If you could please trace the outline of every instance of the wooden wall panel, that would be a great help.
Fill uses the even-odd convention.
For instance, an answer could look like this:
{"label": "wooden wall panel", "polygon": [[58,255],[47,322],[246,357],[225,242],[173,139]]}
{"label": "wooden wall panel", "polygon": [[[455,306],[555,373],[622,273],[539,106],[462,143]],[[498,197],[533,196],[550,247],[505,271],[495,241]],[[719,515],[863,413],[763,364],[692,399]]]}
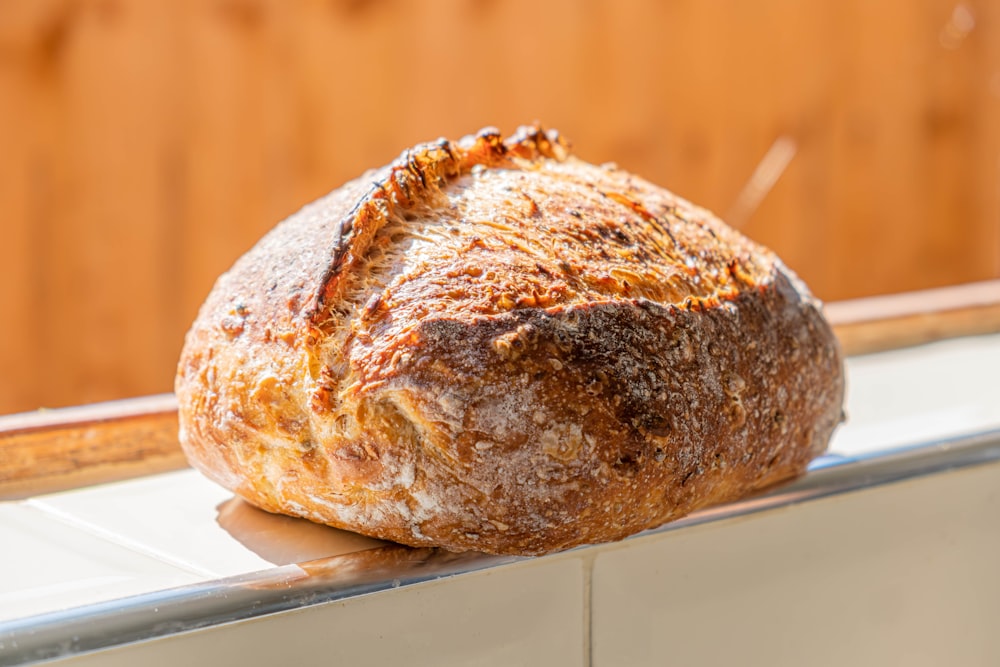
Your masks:
{"label": "wooden wall panel", "polygon": [[50,165],[46,158],[44,128],[47,123],[49,87],[52,35],[58,32],[60,3],[41,1],[33,4],[24,3],[0,5],[0,412],[31,407],[31,401],[37,401],[49,383],[39,372],[38,363],[44,355],[45,328],[52,325],[52,319],[40,305],[44,303],[44,272],[42,264],[47,253],[46,234],[54,188]]}
{"label": "wooden wall panel", "polygon": [[1000,277],[1000,5],[989,0],[884,0],[636,1],[344,0],[7,0],[0,10],[0,412],[168,391],[184,331],[216,276],[277,220],[369,167],[384,163],[415,142],[470,132],[490,123],[505,131],[536,119],[563,131],[584,159],[615,162],[724,215],[751,236],[773,247],[824,299],[840,299]]}
{"label": "wooden wall panel", "polygon": [[37,324],[40,319],[33,310],[38,294],[37,285],[38,277],[33,267],[34,249],[33,227],[38,223],[39,212],[34,208],[40,201],[38,166],[33,160],[33,125],[29,110],[29,103],[35,93],[33,81],[18,70],[6,66],[0,61],[0,176],[0,266],[0,383],[0,412],[5,407],[20,406],[25,393],[34,394],[33,362],[39,355]]}

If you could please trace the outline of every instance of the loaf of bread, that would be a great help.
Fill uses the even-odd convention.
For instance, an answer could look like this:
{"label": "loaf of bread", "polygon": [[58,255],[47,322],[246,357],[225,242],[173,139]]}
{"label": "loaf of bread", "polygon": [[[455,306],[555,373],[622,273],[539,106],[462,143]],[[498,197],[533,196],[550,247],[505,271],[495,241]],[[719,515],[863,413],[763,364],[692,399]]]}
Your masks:
{"label": "loaf of bread", "polygon": [[182,445],[193,466],[258,507],[410,545],[511,554],[539,554],[622,538],[712,504],[730,501],[800,474],[825,447],[842,414],[844,379],[839,348],[817,300],[771,252],[740,235],[703,209],[614,166],[595,166],[571,157],[559,135],[530,126],[505,139],[493,128],[454,142],[443,140],[409,149],[395,162],[350,182],[279,224],[218,280],[186,338],[176,380]]}

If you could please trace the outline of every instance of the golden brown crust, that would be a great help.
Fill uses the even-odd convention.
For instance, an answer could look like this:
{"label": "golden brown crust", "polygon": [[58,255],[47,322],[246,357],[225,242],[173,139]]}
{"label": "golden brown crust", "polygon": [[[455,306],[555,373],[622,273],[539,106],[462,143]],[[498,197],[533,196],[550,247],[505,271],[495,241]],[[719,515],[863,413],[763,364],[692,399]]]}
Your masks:
{"label": "golden brown crust", "polygon": [[836,340],[808,291],[771,253],[737,234],[709,213],[630,174],[574,160],[556,134],[524,127],[504,142],[493,129],[451,144],[443,140],[407,151],[396,163],[348,184],[280,224],[220,279],[188,335],[177,376],[183,446],[193,464],[256,505],[407,544],[533,555],[623,537],[713,503],[731,500],[800,473],[825,446],[842,413],[843,371]]}

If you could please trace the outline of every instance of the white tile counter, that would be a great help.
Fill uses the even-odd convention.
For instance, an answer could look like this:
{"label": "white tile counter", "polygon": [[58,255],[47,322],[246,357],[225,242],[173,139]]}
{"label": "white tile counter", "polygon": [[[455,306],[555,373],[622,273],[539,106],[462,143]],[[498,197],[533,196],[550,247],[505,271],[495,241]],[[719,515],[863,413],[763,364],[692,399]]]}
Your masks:
{"label": "white tile counter", "polygon": [[[1000,518],[1000,461],[795,504],[794,495],[760,511],[753,505],[717,520],[732,508],[710,509],[670,530],[539,559],[498,561],[483,569],[445,578],[427,577],[371,594],[351,594],[281,611],[58,661],[65,665],[170,664],[331,664],[334,657],[356,665],[406,659],[409,664],[635,664],[691,664],[701,656],[706,664],[884,664],[905,656],[908,664],[938,664],[947,643],[928,644],[935,633],[972,632],[958,664],[1000,664],[1000,637],[991,639],[983,624],[1000,619]],[[200,591],[222,578],[243,594],[260,571],[271,571],[289,587],[311,576],[310,560],[326,573],[359,560],[319,560],[344,554],[378,553],[375,540],[250,508],[191,469],[0,504],[0,530],[4,536],[0,573],[0,664],[15,664],[23,654],[13,643],[29,624],[18,619],[93,603],[108,613],[121,597],[169,590]],[[1000,427],[1000,335],[955,340],[849,359],[848,423],[836,434],[830,453],[848,458]],[[907,640],[924,654],[900,650]]]}
{"label": "white tile counter", "polygon": [[836,433],[830,447],[832,453],[851,455],[911,445],[1000,427],[1000,334],[942,341],[922,346],[850,358],[847,362],[848,378],[847,421]]}

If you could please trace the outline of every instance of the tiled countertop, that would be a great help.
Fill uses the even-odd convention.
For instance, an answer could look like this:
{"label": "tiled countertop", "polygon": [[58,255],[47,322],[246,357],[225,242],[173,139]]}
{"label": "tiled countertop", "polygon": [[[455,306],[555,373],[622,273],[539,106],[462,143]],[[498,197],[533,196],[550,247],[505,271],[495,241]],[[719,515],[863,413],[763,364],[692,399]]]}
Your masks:
{"label": "tiled countertop", "polygon": [[1000,427],[1000,334],[949,340],[917,347],[850,358],[847,362],[848,377],[847,422],[836,433],[830,447],[831,454],[853,455],[923,443]]}
{"label": "tiled countertop", "polygon": [[[257,571],[367,549],[381,544],[368,538],[290,518],[270,515],[248,506],[190,469],[171,473],[0,504],[0,529],[6,547],[0,557],[0,622],[74,606]],[[940,342],[916,348],[849,359],[848,423],[837,432],[830,453],[846,456],[918,444],[1000,426],[1000,335]]]}

